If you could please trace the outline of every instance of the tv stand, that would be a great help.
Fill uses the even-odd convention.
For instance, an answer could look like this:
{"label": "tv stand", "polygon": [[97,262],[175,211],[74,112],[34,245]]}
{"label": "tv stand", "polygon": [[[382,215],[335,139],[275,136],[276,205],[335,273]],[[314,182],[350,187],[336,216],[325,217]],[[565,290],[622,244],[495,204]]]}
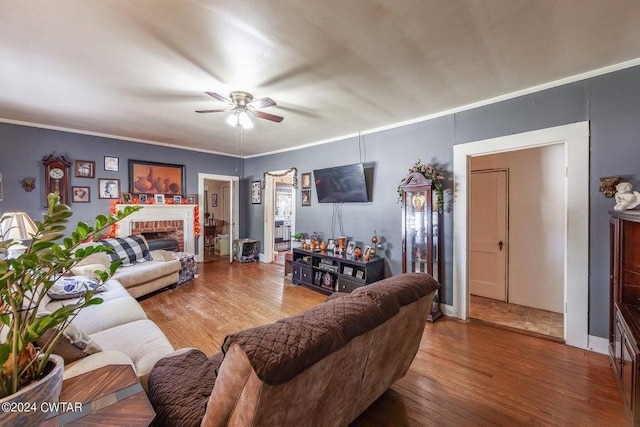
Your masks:
{"label": "tv stand", "polygon": [[306,286],[321,293],[328,294],[335,292],[351,292],[357,288],[383,279],[384,259],[376,257],[366,262],[362,257],[357,259],[351,255],[341,254],[336,254],[326,251],[309,251],[298,249],[293,249],[293,269],[292,280],[293,284]]}

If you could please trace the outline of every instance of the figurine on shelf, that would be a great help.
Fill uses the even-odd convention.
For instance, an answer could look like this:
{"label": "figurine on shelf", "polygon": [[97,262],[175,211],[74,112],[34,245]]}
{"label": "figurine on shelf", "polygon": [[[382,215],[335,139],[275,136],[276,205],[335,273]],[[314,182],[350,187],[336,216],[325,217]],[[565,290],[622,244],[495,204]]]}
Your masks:
{"label": "figurine on shelf", "polygon": [[379,239],[378,239],[376,231],[374,229],[374,234],[371,239],[372,245],[368,253],[368,254],[370,257],[374,257],[376,254],[376,250],[377,244]]}
{"label": "figurine on shelf", "polygon": [[616,185],[616,189],[615,198],[616,204],[613,210],[620,211],[633,209],[639,205],[640,205],[640,193],[636,191],[632,191],[633,187],[631,183],[627,182],[622,182]]}

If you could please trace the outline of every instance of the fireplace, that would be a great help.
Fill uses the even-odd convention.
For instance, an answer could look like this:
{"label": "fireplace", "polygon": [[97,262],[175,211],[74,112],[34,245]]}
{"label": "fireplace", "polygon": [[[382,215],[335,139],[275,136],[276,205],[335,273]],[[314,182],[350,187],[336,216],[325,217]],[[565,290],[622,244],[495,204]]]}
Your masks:
{"label": "fireplace", "polygon": [[[195,253],[194,220],[194,205],[144,205],[141,210],[130,215],[120,222],[120,226],[117,233],[118,237],[134,234],[143,234],[147,240],[165,239],[169,238],[178,240],[180,251],[191,253]],[[121,210],[127,205],[117,205],[116,208]]]}

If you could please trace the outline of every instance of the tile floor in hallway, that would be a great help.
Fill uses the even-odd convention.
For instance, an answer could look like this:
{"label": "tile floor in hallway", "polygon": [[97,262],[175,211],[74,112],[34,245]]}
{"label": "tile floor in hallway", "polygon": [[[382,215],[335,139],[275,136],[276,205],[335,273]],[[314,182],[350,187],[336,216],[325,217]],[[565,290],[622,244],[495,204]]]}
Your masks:
{"label": "tile floor in hallway", "polygon": [[564,339],[564,318],[562,313],[557,313],[523,306],[472,295],[470,301],[470,317],[476,319],[488,322],[549,336],[558,339]]}

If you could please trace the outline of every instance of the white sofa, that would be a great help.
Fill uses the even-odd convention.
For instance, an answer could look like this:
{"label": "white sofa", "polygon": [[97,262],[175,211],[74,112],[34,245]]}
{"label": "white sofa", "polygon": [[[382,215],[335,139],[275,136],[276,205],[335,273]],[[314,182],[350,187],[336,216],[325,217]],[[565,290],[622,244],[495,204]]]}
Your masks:
{"label": "white sofa", "polygon": [[[147,377],[155,363],[160,359],[171,353],[174,349],[162,331],[151,321],[135,298],[116,279],[111,279],[102,285],[105,291],[95,294],[103,299],[102,304],[89,306],[79,311],[73,322],[81,331],[88,335],[102,348],[101,352],[91,354],[65,366],[64,371],[65,379],[111,364],[128,364],[132,366],[146,390],[147,384]],[[52,312],[64,304],[69,304],[71,300],[53,300],[47,297],[41,306],[44,310]]]}
{"label": "white sofa", "polygon": [[[181,264],[179,260],[174,259],[171,252],[163,250],[150,251],[153,260],[139,263],[128,266],[120,266],[112,277],[125,287],[131,296],[137,298],[176,283],[178,281]],[[108,269],[111,264],[111,258],[106,252],[92,254],[83,260],[70,271],[75,275],[84,276],[91,276],[95,270]],[[99,243],[86,243],[79,246],[81,248]]]}

